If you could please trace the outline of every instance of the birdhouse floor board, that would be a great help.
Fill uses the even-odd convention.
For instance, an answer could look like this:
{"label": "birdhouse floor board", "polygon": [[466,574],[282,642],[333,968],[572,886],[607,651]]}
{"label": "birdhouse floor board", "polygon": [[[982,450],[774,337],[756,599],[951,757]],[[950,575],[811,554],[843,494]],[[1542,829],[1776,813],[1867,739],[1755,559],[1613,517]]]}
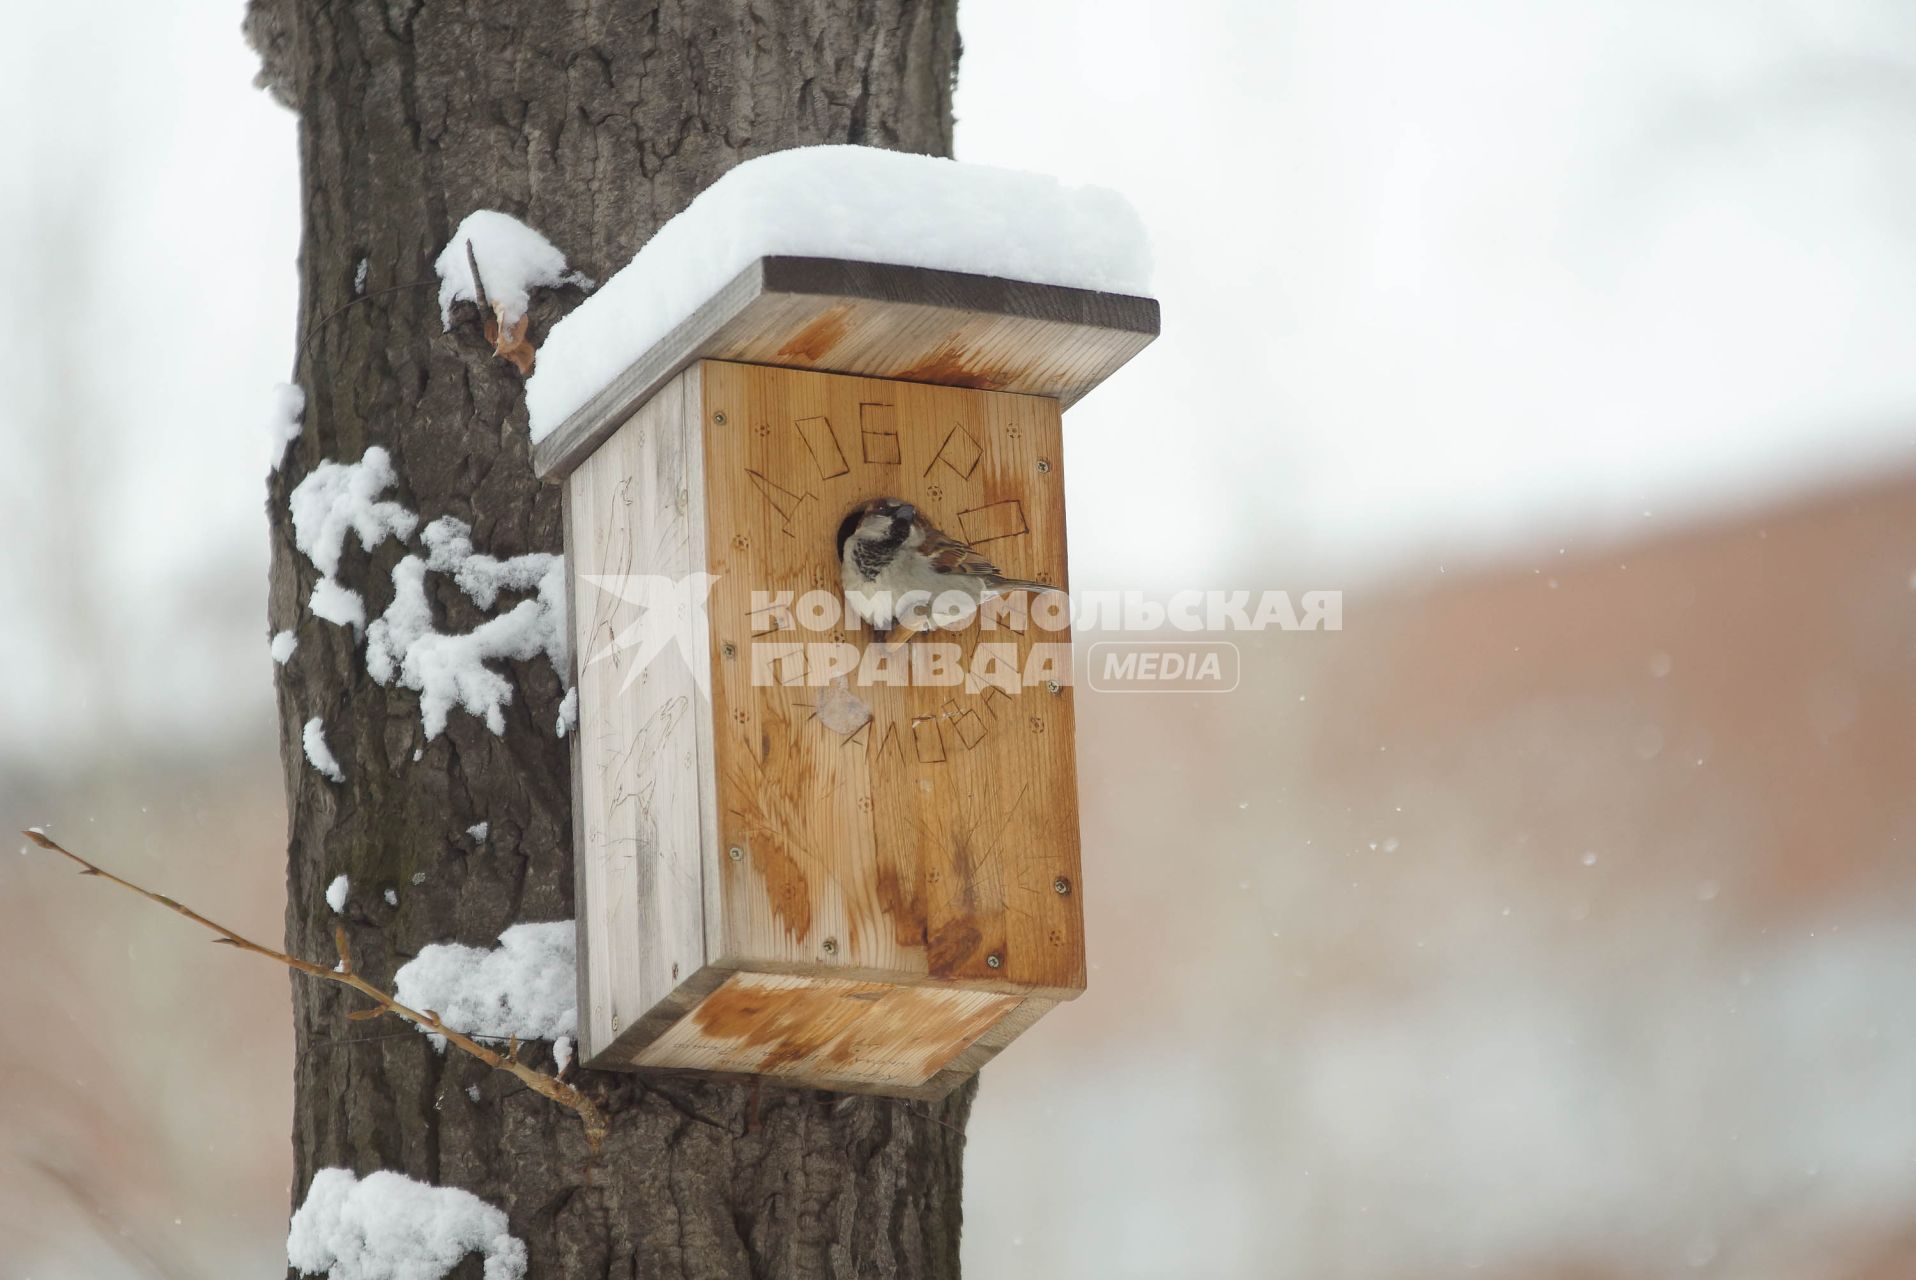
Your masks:
{"label": "birdhouse floor board", "polygon": [[683,1068],[791,1079],[909,1087],[923,1085],[1021,1002],[1018,997],[970,991],[738,972],[632,1060],[639,1067]]}
{"label": "birdhouse floor board", "polygon": [[[915,1084],[909,1078],[923,1063],[937,1057],[957,1038],[944,1019],[948,1014],[967,1024],[980,1020],[970,1001],[946,998],[894,1000],[884,1018],[871,1024],[874,1030],[914,1009],[921,1024],[913,1032],[918,1038],[910,1047],[897,1050],[896,1069],[855,1059],[843,1066],[832,1063],[829,1049],[800,1059],[761,1045],[748,1047],[704,1033],[690,1013],[702,999],[737,979],[752,980],[757,976],[712,969],[697,976],[587,1065],[599,1070],[637,1070],[663,1074],[735,1079],[746,1074],[760,1075],[794,1086],[843,1092],[936,1100],[973,1075],[1059,1002],[1047,998],[931,989],[932,996],[990,995],[1005,1005],[969,1043],[960,1044],[934,1073]],[[836,1042],[838,1052],[860,1054],[868,1044],[880,1043],[855,1026],[851,1035]],[[842,989],[865,994],[876,984],[826,978],[827,995]],[[786,1047],[804,1043],[818,1033],[802,1028],[789,1032]],[[783,1005],[773,1002],[767,1008],[789,1014],[801,1001]],[[814,980],[785,977],[784,981],[812,984]],[[763,1069],[768,1060],[776,1070]]]}

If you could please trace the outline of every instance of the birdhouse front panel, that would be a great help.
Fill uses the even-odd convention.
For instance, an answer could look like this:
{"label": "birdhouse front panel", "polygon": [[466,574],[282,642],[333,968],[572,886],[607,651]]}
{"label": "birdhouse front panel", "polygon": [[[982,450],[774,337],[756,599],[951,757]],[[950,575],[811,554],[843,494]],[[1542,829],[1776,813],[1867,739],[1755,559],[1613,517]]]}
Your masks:
{"label": "birdhouse front panel", "polygon": [[846,519],[877,498],[895,498],[1009,577],[1063,587],[1066,559],[1059,405],[1047,397],[702,360],[666,384],[566,478],[580,716],[574,755],[582,979],[582,1056],[588,1065],[752,1072],[833,1088],[940,1094],[1041,1014],[1085,985],[1067,602],[1060,593],[1013,592],[958,628],[887,640],[846,609],[838,545]]}
{"label": "birdhouse front panel", "polygon": [[715,763],[723,863],[719,960],[730,964],[961,981],[1004,990],[1074,992],[1084,985],[1078,834],[1067,609],[1037,614],[1028,596],[956,630],[927,632],[892,650],[844,606],[837,535],[849,512],[887,495],[914,503],[924,518],[989,557],[1004,574],[1062,585],[1066,558],[1059,407],[1052,399],[709,361],[702,365],[711,659],[714,663]]}

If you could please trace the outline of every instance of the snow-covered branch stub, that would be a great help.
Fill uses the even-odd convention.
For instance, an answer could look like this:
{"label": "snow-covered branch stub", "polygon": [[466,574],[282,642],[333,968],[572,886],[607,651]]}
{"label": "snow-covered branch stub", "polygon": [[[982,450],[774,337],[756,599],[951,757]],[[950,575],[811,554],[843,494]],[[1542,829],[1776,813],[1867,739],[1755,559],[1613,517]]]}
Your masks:
{"label": "snow-covered branch stub", "polygon": [[503,211],[479,210],[466,215],[433,264],[440,281],[439,302],[443,327],[451,328],[452,306],[461,300],[482,306],[472,268],[475,261],[483,280],[486,297],[500,323],[510,328],[525,315],[533,289],[568,286],[591,290],[593,279],[569,268],[565,255],[541,233]]}

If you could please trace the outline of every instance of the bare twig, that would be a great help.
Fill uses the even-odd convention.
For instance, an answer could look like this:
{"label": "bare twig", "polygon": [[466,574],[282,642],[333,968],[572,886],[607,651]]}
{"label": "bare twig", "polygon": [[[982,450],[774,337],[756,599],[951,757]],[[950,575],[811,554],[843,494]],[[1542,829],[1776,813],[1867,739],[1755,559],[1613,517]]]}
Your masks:
{"label": "bare twig", "polygon": [[961,1128],[926,1110],[921,1110],[911,1106],[909,1101],[904,1099],[895,1099],[905,1110],[914,1115],[932,1122],[948,1129],[962,1137],[966,1136],[965,1131]]}
{"label": "bare twig", "polygon": [[603,1114],[591,1100],[574,1087],[517,1061],[516,1036],[506,1056],[496,1053],[450,1027],[433,1010],[415,1011],[353,972],[344,927],[335,928],[335,940],[341,961],[336,969],[305,960],[249,940],[163,894],[156,893],[105,870],[59,844],[37,829],[22,833],[38,846],[66,857],[81,868],[81,874],[100,877],[171,910],[216,934],[215,942],[271,959],[289,968],[315,978],[348,986],[374,1002],[373,1016],[392,1014],[440,1037],[493,1068],[515,1074],[528,1088],[577,1113],[584,1124],[587,1142],[597,1152],[608,1129]]}
{"label": "bare twig", "polygon": [[378,1042],[411,1037],[415,1037],[418,1033],[410,1028],[405,1030],[355,1037],[314,1037],[308,1040],[308,1049],[318,1049]]}
{"label": "bare twig", "polygon": [[297,369],[313,339],[324,326],[336,317],[352,307],[376,298],[396,292],[436,285],[441,282],[435,277],[385,287],[356,295],[323,316],[313,323],[302,338],[295,355],[294,365]]}
{"label": "bare twig", "polygon": [[473,281],[477,304],[482,315],[490,313],[492,308],[483,280],[471,238],[466,241],[466,252]]}

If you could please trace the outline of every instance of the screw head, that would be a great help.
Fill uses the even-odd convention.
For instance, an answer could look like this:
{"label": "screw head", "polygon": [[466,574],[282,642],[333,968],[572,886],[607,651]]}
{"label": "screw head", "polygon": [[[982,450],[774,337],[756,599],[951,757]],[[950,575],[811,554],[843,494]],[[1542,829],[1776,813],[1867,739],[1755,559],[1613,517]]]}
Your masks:
{"label": "screw head", "polygon": [[1048,459],[1040,457],[1036,463],[1037,470],[1041,473],[1048,473],[1051,469],[1051,464]]}
{"label": "screw head", "polygon": [[1055,695],[1061,692],[1061,687],[1058,681],[1054,680],[1050,680],[1046,682],[1046,688],[1048,692]]}
{"label": "screw head", "polygon": [[718,411],[713,414],[714,425],[723,426],[727,424],[727,415],[722,411]]}
{"label": "screw head", "polygon": [[735,657],[737,651],[736,646],[733,642],[727,641],[722,643],[721,650],[723,656],[727,658]]}
{"label": "screw head", "polygon": [[828,955],[836,954],[838,950],[838,943],[836,939],[828,937],[824,939],[821,945],[824,952]]}
{"label": "screw head", "polygon": [[1003,962],[1001,956],[996,953],[987,954],[986,963],[988,967],[995,970],[1001,967]]}
{"label": "screw head", "polygon": [[1053,887],[1055,892],[1062,896],[1068,896],[1072,890],[1071,881],[1067,878],[1060,876],[1054,880]]}
{"label": "screw head", "polygon": [[741,847],[734,845],[728,848],[728,857],[734,861],[739,861],[743,859],[744,853]]}

